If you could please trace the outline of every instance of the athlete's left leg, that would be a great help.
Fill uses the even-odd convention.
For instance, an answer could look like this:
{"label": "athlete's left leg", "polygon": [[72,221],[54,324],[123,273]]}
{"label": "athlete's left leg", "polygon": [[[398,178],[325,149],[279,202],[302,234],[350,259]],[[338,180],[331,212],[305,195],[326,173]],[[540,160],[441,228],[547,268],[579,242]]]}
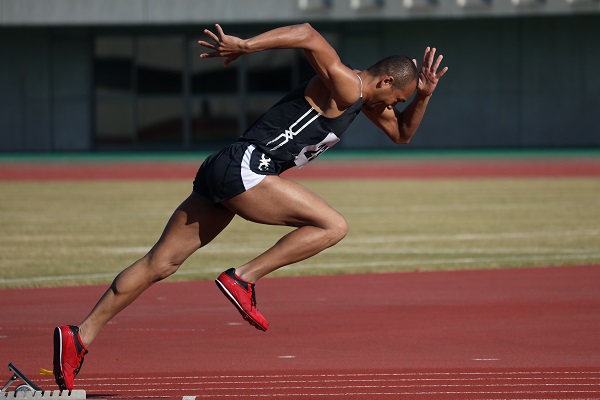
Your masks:
{"label": "athlete's left leg", "polygon": [[348,225],[344,217],[331,207],[326,201],[298,183],[278,176],[267,176],[262,182],[253,188],[223,203],[230,210],[248,220],[264,224],[298,227],[283,237],[272,247],[251,261],[237,268],[235,273],[243,280],[252,283],[271,272],[281,267],[306,259],[339,242],[348,233]]}

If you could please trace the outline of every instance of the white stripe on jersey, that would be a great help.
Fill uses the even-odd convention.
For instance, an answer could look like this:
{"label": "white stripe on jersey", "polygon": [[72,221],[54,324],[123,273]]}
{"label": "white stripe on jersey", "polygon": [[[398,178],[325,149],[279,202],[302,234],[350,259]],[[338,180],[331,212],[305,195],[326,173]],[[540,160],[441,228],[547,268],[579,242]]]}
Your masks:
{"label": "white stripe on jersey", "polygon": [[[274,142],[283,139],[278,145],[270,149],[270,151],[274,151],[286,144],[305,128],[317,118],[321,115],[312,107],[310,109],[281,134],[277,137],[266,144],[267,147]],[[294,127],[300,123],[303,119],[309,115],[313,111],[317,114],[310,119],[301,127],[296,131],[293,130]]]}

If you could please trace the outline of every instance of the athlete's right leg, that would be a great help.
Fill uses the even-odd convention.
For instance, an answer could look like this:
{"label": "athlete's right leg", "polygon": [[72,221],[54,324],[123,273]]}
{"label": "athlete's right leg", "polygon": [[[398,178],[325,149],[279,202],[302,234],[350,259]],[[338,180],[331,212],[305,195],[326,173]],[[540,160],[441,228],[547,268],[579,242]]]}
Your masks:
{"label": "athlete's right leg", "polygon": [[204,197],[193,192],[173,213],[159,240],[145,256],[120,273],[91,312],[80,325],[80,332],[84,345],[88,346],[94,339],[106,323],[122,310],[134,301],[140,294],[154,283],[163,279],[176,272],[180,265],[193,253],[213,240],[230,222],[234,215],[231,211],[221,207],[215,207]]}
{"label": "athlete's right leg", "polygon": [[54,373],[57,384],[61,390],[72,390],[74,379],[78,373],[89,345],[108,321],[130,304],[145,290],[153,284],[176,272],[179,267],[193,252],[212,241],[230,222],[234,214],[226,209],[213,206],[207,198],[193,192],[174,212],[155,246],[142,258],[120,273],[90,313],[78,327],[68,325],[57,327],[54,333]]}

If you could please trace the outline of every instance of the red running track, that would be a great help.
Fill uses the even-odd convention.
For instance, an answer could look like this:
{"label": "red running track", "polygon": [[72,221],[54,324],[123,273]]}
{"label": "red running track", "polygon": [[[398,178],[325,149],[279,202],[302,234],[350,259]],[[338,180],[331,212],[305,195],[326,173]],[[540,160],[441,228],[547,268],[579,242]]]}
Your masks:
{"label": "red running track", "polygon": [[[344,161],[332,161],[318,162],[301,169],[294,168],[286,172],[284,176],[296,179],[312,179],[325,178],[348,179],[373,178],[391,179],[406,178],[488,178],[577,177],[600,177],[600,160],[595,158],[569,159],[550,158],[528,159],[501,159],[497,159],[403,160],[387,160],[383,159]],[[156,162],[133,162],[127,163],[111,162],[105,163],[85,162],[75,163],[38,163],[12,162],[0,163],[0,181],[45,180],[130,180],[180,179],[193,180],[202,159],[196,163]]]}
{"label": "red running track", "polygon": [[[600,266],[582,266],[504,270],[431,272],[264,279],[258,285],[258,306],[272,324],[268,332],[260,332],[248,326],[212,282],[159,283],[143,294],[140,299],[111,322],[92,345],[75,388],[88,390],[88,398],[125,399],[238,399],[283,398],[476,400],[493,399],[600,399]],[[4,362],[12,361],[32,377],[40,367],[52,367],[52,330],[56,324],[80,322],[106,287],[89,287],[0,290],[0,353]],[[43,377],[42,386],[53,387],[52,381]]]}

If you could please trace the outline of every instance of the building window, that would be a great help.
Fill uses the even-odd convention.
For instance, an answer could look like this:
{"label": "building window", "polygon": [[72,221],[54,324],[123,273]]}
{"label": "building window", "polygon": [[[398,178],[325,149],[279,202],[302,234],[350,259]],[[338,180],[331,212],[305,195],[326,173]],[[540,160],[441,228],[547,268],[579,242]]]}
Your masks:
{"label": "building window", "polygon": [[207,96],[202,98],[194,98],[191,102],[191,119],[192,141],[193,145],[210,144],[217,144],[225,141],[230,142],[234,140],[240,135],[240,103],[238,97],[214,96]]}
{"label": "building window", "polygon": [[111,145],[132,145],[135,141],[134,80],[133,66],[134,62],[134,42],[131,37],[114,36],[97,38],[95,45],[94,85],[95,97],[95,143]]}
{"label": "building window", "polygon": [[198,56],[205,50],[197,44],[197,40],[190,40],[188,50],[190,65],[190,96],[189,107],[191,138],[191,147],[197,147],[215,145],[233,141],[239,137],[242,127],[240,122],[243,109],[241,100],[243,91],[241,84],[242,74],[240,59],[226,67],[223,66],[224,59],[202,59]]}
{"label": "building window", "polygon": [[243,59],[247,74],[247,84],[248,92],[253,93],[276,93],[287,92],[292,89],[297,80],[295,78],[297,69],[295,63],[295,50],[278,50],[257,53]]}
{"label": "building window", "polygon": [[140,97],[137,102],[137,140],[140,145],[146,145],[150,147],[158,146],[179,147],[183,144],[183,102],[181,97],[165,98],[148,98]]}
{"label": "building window", "polygon": [[222,59],[199,59],[202,50],[197,43],[198,38],[181,35],[103,35],[95,37],[94,64],[95,121],[94,142],[97,149],[118,148],[139,149],[158,148],[181,149],[212,149],[237,139],[244,129],[289,91],[314,73],[300,50],[281,50],[256,53],[249,57],[242,57],[224,68]]}
{"label": "building window", "polygon": [[133,94],[134,84],[133,74],[134,56],[134,42],[133,38],[116,36],[117,37],[100,37],[96,39],[95,48],[95,77],[94,82],[96,95],[122,95],[129,96]]}
{"label": "building window", "polygon": [[183,37],[157,37],[151,36],[137,38],[136,61],[136,83],[137,92],[140,96],[147,95],[164,95],[181,96],[183,89],[184,58],[182,49],[183,43]]}
{"label": "building window", "polygon": [[95,138],[96,144],[100,144],[120,146],[126,145],[129,146],[133,145],[135,141],[135,114],[132,100],[126,98],[122,99],[99,99],[96,101],[95,114],[96,127],[95,132]]}

